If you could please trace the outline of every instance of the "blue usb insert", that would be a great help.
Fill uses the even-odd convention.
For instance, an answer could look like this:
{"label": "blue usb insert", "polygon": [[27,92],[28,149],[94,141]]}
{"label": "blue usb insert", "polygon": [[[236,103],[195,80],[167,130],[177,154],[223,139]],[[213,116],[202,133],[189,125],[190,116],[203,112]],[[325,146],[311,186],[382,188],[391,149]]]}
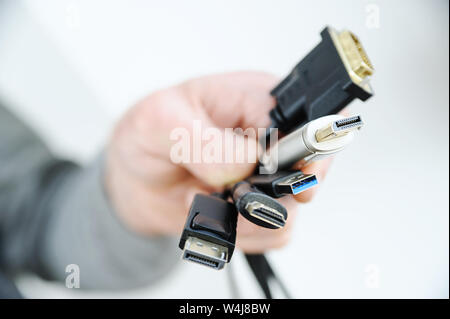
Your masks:
{"label": "blue usb insert", "polygon": [[292,187],[292,191],[294,195],[298,194],[308,189],[317,184],[318,184],[317,180],[315,176],[310,176],[310,177],[304,180],[302,180],[293,184]]}

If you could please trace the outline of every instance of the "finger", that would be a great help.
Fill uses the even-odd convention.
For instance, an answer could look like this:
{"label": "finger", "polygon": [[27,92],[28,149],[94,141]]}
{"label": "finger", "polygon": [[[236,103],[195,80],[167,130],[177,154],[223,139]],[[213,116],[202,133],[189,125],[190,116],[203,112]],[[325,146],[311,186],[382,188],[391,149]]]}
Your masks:
{"label": "finger", "polygon": [[155,92],[138,103],[137,107],[129,111],[132,124],[138,132],[137,136],[143,136],[140,142],[152,151],[160,155],[167,154],[167,148],[170,134],[174,129],[186,127],[194,120],[204,121],[206,119],[216,127],[227,128],[263,128],[269,125],[269,112],[275,105],[275,100],[270,94],[270,90],[275,86],[278,80],[275,76],[260,72],[237,72],[226,74],[207,76],[188,81],[177,86]]}
{"label": "finger", "polygon": [[[228,130],[217,129],[215,139],[209,141],[207,145],[203,145],[202,157],[199,163],[193,162],[183,163],[182,165],[195,176],[206,183],[215,187],[219,187],[237,182],[252,174],[257,164],[257,160],[258,150],[260,146],[256,139],[252,137],[246,137]],[[208,148],[215,154],[211,157],[207,156]]]}
{"label": "finger", "polygon": [[[211,188],[206,187],[203,183],[191,176],[174,185],[168,189],[164,187],[157,188],[141,186],[131,190],[138,206],[136,210],[138,213],[138,217],[136,220],[137,226],[143,233],[162,234],[169,234],[179,235],[182,230],[193,199],[196,194],[207,194],[211,193]],[[129,203],[130,207],[136,204],[133,202]],[[158,212],[158,214],[152,213],[153,212]]]}
{"label": "finger", "polygon": [[275,105],[275,100],[269,93],[275,86],[279,80],[276,76],[267,73],[247,71],[214,75],[195,79],[182,84],[182,88],[189,97],[192,103],[205,109],[207,113],[214,123],[221,127],[261,128],[266,127],[270,124],[269,116],[269,112]]}
{"label": "finger", "polygon": [[237,239],[236,243],[237,247],[247,253],[261,253],[266,251],[270,249],[275,249],[280,248],[286,245],[289,241],[291,237],[292,230],[289,228],[277,230],[273,230],[265,229],[260,227],[260,231],[256,232],[255,234],[246,236],[239,233]]}
{"label": "finger", "polygon": [[[189,100],[176,89],[168,89],[147,99],[132,116],[134,131],[133,137],[134,141],[133,145],[138,145],[137,149],[144,149],[145,156],[149,161],[155,158],[163,159],[172,164],[180,164],[192,174],[207,184],[218,187],[237,181],[251,174],[256,166],[259,145],[256,139],[256,134],[241,135],[230,129],[219,128],[209,117],[203,108],[192,107]],[[177,112],[169,111],[164,107],[170,109],[173,104],[178,106]]]}

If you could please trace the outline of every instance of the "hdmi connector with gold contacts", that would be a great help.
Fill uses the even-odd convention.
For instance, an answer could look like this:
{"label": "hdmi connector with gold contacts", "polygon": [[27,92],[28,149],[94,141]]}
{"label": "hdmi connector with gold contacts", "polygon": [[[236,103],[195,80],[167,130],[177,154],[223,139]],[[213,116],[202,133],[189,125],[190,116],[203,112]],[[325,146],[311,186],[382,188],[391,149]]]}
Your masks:
{"label": "hdmi connector with gold contacts", "polygon": [[240,213],[243,216],[248,220],[255,224],[266,228],[277,229],[285,226],[287,218],[287,209],[276,200],[257,189],[247,181],[243,181],[236,184],[231,191],[233,201],[234,201],[236,208]]}

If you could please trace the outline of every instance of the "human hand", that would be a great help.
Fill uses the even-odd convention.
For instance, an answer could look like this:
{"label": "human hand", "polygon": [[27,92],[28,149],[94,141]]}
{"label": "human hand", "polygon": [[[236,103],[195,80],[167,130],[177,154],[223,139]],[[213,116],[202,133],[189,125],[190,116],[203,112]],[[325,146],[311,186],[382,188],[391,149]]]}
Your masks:
{"label": "human hand", "polygon": [[[208,193],[222,190],[224,186],[249,176],[254,170],[257,164],[250,159],[256,159],[258,144],[256,138],[229,133],[225,128],[264,128],[270,124],[268,113],[276,105],[269,93],[279,80],[274,76],[258,72],[237,72],[228,74],[208,76],[191,80],[175,86],[155,92],[138,103],[126,113],[116,126],[107,150],[105,177],[105,189],[120,219],[131,230],[144,235],[180,235],[192,200],[196,193]],[[176,164],[170,159],[171,149],[176,141],[171,140],[171,132],[177,128],[185,128],[189,133],[194,133],[194,120],[200,120],[203,129],[210,127],[219,128],[222,140],[224,153],[230,151],[227,142],[236,139],[245,141],[246,153],[244,163],[184,163]],[[295,196],[286,196],[280,200],[288,211],[289,216],[285,227],[277,230],[267,229],[255,225],[243,218],[239,218],[237,233],[237,246],[245,252],[256,253],[283,246],[288,242],[299,203],[311,200],[316,189],[314,188]],[[320,183],[326,173],[330,160],[315,162],[301,169],[306,173],[315,173]]]}

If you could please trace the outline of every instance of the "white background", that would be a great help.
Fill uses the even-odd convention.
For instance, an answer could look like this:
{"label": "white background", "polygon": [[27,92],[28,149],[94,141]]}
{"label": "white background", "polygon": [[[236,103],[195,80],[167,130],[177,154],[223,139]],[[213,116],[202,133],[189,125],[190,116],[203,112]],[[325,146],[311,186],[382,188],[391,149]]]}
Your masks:
{"label": "white background", "polygon": [[[366,103],[354,102],[350,109],[363,115],[367,125],[351,146],[337,157],[327,179],[313,203],[301,207],[293,240],[286,248],[269,254],[275,268],[297,298],[342,298],[449,297],[448,139],[449,91],[448,55],[449,51],[449,1],[206,1],[62,1],[0,1],[0,95],[5,102],[41,133],[56,151],[80,161],[88,161],[102,147],[116,119],[138,99],[156,89],[202,74],[243,69],[265,70],[282,76],[320,41],[319,32],[328,24],[339,29],[348,28],[360,37],[376,69],[372,84],[377,95]],[[182,262],[175,272],[155,286],[136,291],[118,292],[87,292],[70,290],[57,284],[49,284],[32,277],[21,278],[18,283],[28,297],[89,297],[210,298],[231,296],[226,271],[218,272]],[[242,297],[260,297],[260,293],[239,252],[231,262]],[[373,28],[366,20],[374,4],[379,10],[379,28]]]}

